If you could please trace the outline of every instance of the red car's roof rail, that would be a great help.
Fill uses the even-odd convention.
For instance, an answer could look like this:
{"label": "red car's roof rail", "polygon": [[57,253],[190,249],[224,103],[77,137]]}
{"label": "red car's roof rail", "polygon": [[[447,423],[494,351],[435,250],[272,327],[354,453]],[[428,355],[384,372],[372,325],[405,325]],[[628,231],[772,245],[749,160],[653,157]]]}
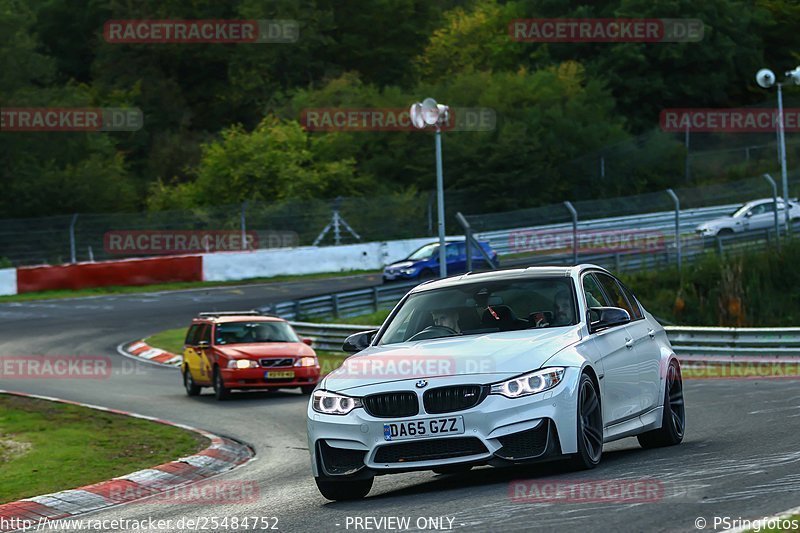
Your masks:
{"label": "red car's roof rail", "polygon": [[197,317],[213,317],[236,316],[274,316],[267,313],[263,313],[256,310],[251,310],[247,311],[243,311],[207,312],[202,312],[198,313]]}

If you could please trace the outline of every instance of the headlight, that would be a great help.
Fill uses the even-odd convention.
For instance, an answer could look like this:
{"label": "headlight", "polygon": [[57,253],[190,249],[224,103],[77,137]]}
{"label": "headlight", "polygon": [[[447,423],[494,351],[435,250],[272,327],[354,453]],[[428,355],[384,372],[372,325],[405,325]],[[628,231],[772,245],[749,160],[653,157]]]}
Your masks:
{"label": "headlight", "polygon": [[312,402],[312,407],[314,411],[325,414],[338,415],[346,415],[356,408],[362,407],[361,399],[337,394],[323,390],[314,391]]}
{"label": "headlight", "polygon": [[416,273],[416,269],[414,268],[407,268],[405,269],[401,269],[401,271],[400,272],[405,275],[412,275]]}
{"label": "headlight", "polygon": [[550,389],[556,386],[562,381],[565,369],[562,367],[553,367],[534,372],[492,385],[491,390],[491,394],[500,394],[509,398],[516,398],[542,392]]}
{"label": "headlight", "polygon": [[227,368],[242,369],[251,368],[255,368],[259,367],[258,361],[246,359],[234,359],[228,361]]}
{"label": "headlight", "polygon": [[318,364],[318,358],[310,356],[305,356],[307,357],[302,357],[295,362],[294,366],[298,367],[317,366]]}

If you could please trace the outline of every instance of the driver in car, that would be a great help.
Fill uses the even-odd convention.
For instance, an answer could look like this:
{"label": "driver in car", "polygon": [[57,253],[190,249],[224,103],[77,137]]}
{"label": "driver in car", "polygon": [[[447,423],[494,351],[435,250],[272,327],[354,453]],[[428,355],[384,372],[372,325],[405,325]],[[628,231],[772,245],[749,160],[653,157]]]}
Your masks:
{"label": "driver in car", "polygon": [[451,309],[443,309],[433,310],[431,314],[434,326],[444,327],[448,328],[456,332],[460,333],[461,331],[458,324],[458,319],[459,317],[457,309],[449,308]]}
{"label": "driver in car", "polygon": [[569,325],[573,322],[574,316],[572,295],[567,290],[562,290],[557,293],[554,298],[554,315],[552,321],[550,322],[550,326],[564,326]]}

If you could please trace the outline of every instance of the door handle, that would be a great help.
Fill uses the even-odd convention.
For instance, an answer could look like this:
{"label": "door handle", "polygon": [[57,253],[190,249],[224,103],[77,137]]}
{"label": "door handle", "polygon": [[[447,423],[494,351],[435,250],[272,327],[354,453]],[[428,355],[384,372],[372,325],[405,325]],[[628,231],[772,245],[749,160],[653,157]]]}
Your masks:
{"label": "door handle", "polygon": [[634,344],[633,340],[630,338],[626,338],[625,346],[629,349],[632,349]]}
{"label": "door handle", "polygon": [[653,329],[649,329],[648,332],[648,334],[652,340],[653,339],[655,338],[655,331]]}

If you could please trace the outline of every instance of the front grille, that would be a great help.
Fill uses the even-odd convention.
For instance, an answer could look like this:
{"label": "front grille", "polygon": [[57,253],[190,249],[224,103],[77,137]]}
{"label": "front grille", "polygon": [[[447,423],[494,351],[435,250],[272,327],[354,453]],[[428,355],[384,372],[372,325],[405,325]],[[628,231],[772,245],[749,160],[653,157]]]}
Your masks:
{"label": "front grille", "polygon": [[489,387],[478,385],[456,385],[431,389],[425,392],[423,396],[423,400],[426,412],[432,414],[437,414],[453,412],[471,408],[477,405],[484,400],[489,391]]}
{"label": "front grille", "polygon": [[536,428],[507,435],[498,438],[503,448],[494,453],[501,458],[513,460],[517,459],[534,458],[540,456],[546,452],[550,430],[550,422],[547,420]]}
{"label": "front grille", "polygon": [[292,367],[294,362],[293,358],[277,358],[275,359],[261,359],[260,362],[261,366],[266,368],[287,367]]}
{"label": "front grille", "polygon": [[331,475],[339,475],[352,474],[365,466],[364,461],[366,451],[361,450],[343,449],[329,446],[325,441],[319,441],[319,448],[320,455],[326,474]]}
{"label": "front grille", "polygon": [[417,395],[413,392],[391,392],[366,396],[363,400],[364,407],[369,414],[376,417],[385,418],[395,418],[413,416],[419,413],[419,409]]}
{"label": "front grille", "polygon": [[474,437],[460,437],[456,438],[432,439],[423,441],[400,443],[381,446],[377,451],[375,457],[375,463],[396,463],[445,459],[483,454],[488,451],[479,439]]}

